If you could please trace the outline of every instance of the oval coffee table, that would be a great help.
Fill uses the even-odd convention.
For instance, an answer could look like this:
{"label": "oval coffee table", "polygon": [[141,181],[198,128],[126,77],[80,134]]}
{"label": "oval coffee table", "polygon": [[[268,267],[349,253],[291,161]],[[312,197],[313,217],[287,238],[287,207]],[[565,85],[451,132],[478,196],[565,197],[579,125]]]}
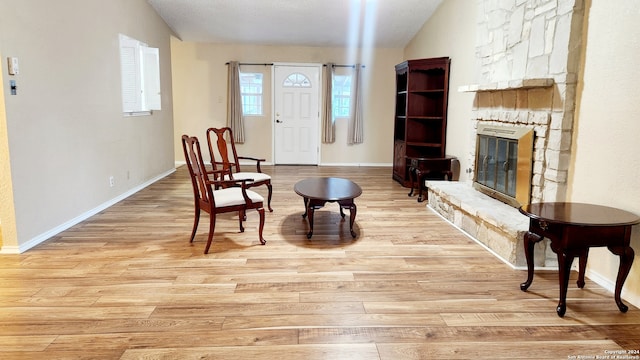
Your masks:
{"label": "oval coffee table", "polygon": [[323,207],[326,202],[337,202],[340,207],[340,214],[344,220],[345,215],[343,211],[344,208],[349,209],[350,213],[350,232],[352,237],[356,237],[353,226],[357,210],[354,199],[362,194],[362,189],[357,184],[350,180],[341,178],[327,177],[322,177],[318,178],[310,178],[302,180],[296,183],[293,190],[304,199],[305,211],[302,217],[305,218],[308,214],[308,219],[310,230],[306,235],[309,240],[313,234],[313,218],[315,210]]}

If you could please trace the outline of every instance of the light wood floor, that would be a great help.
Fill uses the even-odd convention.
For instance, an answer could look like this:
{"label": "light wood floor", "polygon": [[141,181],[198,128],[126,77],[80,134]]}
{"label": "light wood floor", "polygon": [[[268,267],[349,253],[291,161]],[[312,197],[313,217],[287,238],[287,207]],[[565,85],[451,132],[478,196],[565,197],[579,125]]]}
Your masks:
{"label": "light wood floor", "polygon": [[[598,356],[614,350],[640,349],[640,311],[631,305],[628,314],[619,313],[611,294],[591,281],[581,290],[575,286],[575,273],[568,294],[568,309],[564,319],[556,315],[558,288],[556,272],[537,272],[529,292],[519,291],[519,284],[527,278],[525,272],[511,269],[413,198],[391,178],[391,168],[291,167],[265,167],[274,179],[273,213],[266,212],[265,246],[258,245],[256,212],[249,213],[245,233],[238,233],[237,218],[231,215],[219,217],[211,253],[203,255],[208,219],[203,215],[199,232],[192,246],[188,241],[193,219],[191,186],[185,168],[21,255],[0,255],[0,359],[10,359],[376,359],[566,359],[572,356]],[[348,221],[341,221],[336,203],[317,211],[314,237],[307,241],[302,199],[293,192],[294,182],[309,176],[337,176],[350,178],[361,185],[364,194],[357,199],[356,240],[350,237]]]}

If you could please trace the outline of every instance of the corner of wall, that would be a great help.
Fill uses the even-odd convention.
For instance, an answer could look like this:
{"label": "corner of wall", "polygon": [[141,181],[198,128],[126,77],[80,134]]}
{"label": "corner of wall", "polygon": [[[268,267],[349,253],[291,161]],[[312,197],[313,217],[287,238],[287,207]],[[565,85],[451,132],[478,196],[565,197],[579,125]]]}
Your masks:
{"label": "corner of wall", "polygon": [[[0,87],[0,249],[10,245],[17,245],[17,233],[12,185],[8,138],[7,129],[6,112],[4,96],[4,87]],[[3,64],[0,74],[0,84],[4,84],[3,75],[5,68]],[[0,59],[4,58],[0,54]]]}

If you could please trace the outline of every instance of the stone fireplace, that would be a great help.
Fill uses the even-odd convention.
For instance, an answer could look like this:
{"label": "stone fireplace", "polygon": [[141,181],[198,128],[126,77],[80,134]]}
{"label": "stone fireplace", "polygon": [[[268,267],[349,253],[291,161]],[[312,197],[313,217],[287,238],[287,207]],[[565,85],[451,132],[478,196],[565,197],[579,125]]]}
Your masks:
{"label": "stone fireplace", "polygon": [[[478,84],[462,86],[457,91],[475,93],[469,138],[472,143],[469,155],[468,181],[448,182],[431,181],[427,182],[429,207],[439,213],[505,261],[516,267],[526,266],[522,242],[528,227],[528,219],[517,211],[519,204],[546,201],[564,201],[567,193],[567,180],[571,157],[571,142],[584,8],[583,0],[526,0],[506,1],[477,0],[478,14],[476,53],[479,61]],[[528,199],[512,197],[515,201],[492,198],[474,188],[472,180],[486,175],[484,159],[477,159],[477,150],[480,146],[478,134],[487,128],[504,129],[523,129],[531,134],[533,144],[530,167]],[[548,249],[546,241],[536,244],[536,267],[557,266],[555,255]]]}
{"label": "stone fireplace", "polygon": [[[570,157],[575,88],[575,83],[558,83],[551,79],[522,79],[521,88],[511,88],[486,90],[481,88],[474,90],[473,86],[463,87],[458,90],[476,92],[472,123],[474,143],[480,126],[497,126],[515,128],[526,128],[534,131],[534,136],[530,202],[551,201],[561,201],[565,199],[567,176]],[[469,155],[471,164],[475,164],[475,145]],[[475,167],[468,170],[469,174],[475,174]],[[571,100],[566,99],[567,90],[572,96]],[[571,105],[566,106],[567,100]],[[531,85],[535,81],[536,86]]]}
{"label": "stone fireplace", "polygon": [[517,207],[530,203],[530,192],[531,188],[534,130],[529,128],[518,126],[511,127],[501,126],[479,125],[477,131],[475,158],[474,168],[476,169],[473,184],[475,189],[512,206]]}

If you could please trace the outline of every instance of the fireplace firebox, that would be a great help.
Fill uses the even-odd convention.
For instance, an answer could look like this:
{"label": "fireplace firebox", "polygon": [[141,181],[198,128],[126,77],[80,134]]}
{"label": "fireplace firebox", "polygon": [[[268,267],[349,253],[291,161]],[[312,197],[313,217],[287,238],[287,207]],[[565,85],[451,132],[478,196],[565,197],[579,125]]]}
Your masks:
{"label": "fireplace firebox", "polygon": [[523,127],[494,126],[478,124],[476,147],[474,186],[477,190],[512,206],[517,207],[530,203],[532,172],[534,130],[529,128]]}

